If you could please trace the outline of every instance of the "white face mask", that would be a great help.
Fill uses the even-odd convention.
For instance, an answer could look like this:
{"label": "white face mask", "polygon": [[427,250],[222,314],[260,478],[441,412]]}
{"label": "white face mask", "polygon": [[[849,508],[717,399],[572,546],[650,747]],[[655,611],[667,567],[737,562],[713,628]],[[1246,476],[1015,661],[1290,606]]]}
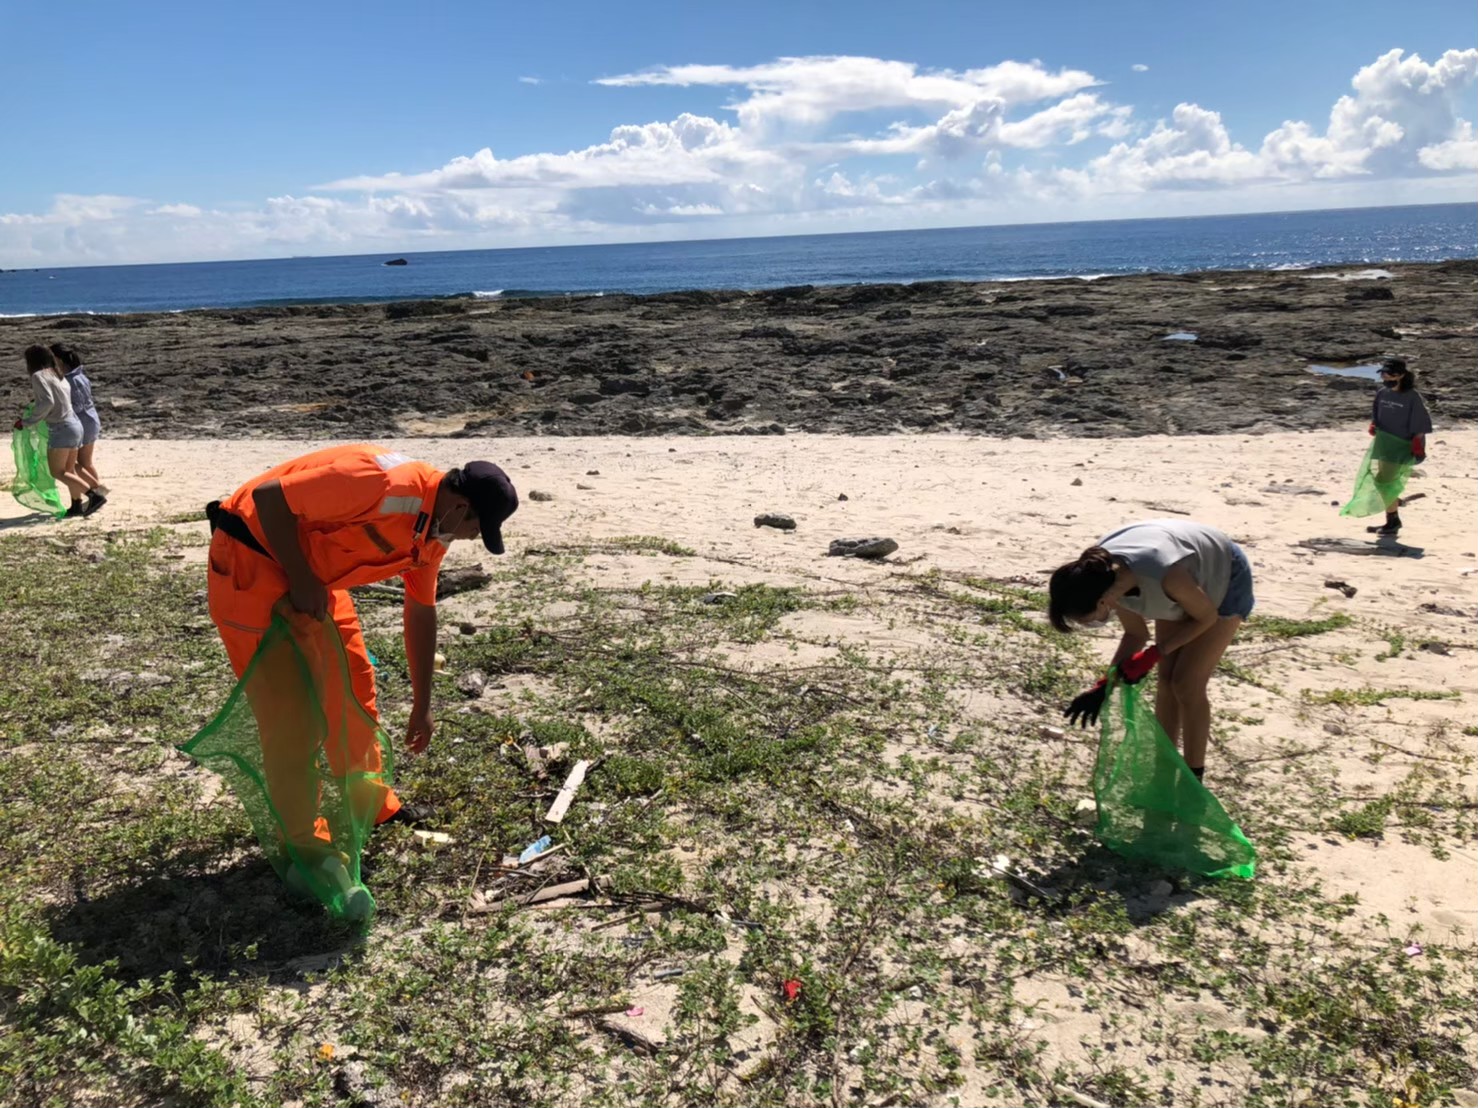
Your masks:
{"label": "white face mask", "polygon": [[[455,535],[443,529],[446,519],[457,509],[453,508],[433,523],[433,538],[445,546],[449,546],[451,542],[455,540]],[[464,506],[462,510],[462,519],[465,519],[467,510]]]}

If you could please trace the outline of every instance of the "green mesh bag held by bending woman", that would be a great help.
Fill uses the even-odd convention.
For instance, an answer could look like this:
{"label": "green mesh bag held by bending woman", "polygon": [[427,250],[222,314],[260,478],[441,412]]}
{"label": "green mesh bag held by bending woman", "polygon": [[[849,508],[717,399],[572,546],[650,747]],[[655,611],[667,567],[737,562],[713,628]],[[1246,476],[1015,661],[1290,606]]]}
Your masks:
{"label": "green mesh bag held by bending woman", "polygon": [[1353,495],[1340,511],[1341,516],[1365,517],[1394,509],[1409,480],[1415,461],[1411,441],[1378,429],[1358,469]]}
{"label": "green mesh bag held by bending woman", "polygon": [[[179,749],[222,776],[239,798],[269,859],[291,890],[319,901],[336,918],[366,921],[376,908],[372,897],[361,881],[361,855],[383,801],[383,787],[391,784],[391,746],[377,722],[364,711],[353,694],[342,642],[334,624],[293,613],[290,617],[275,616],[254,657],[218,715]],[[368,727],[378,736],[382,770],[354,763],[350,733]]]}
{"label": "green mesh bag held by bending woman", "polygon": [[1206,787],[1198,780],[1164,732],[1138,687],[1118,682],[1110,688],[1101,719],[1100,743],[1093,779],[1098,812],[1097,835],[1106,846],[1123,856],[1212,877],[1253,878],[1257,856],[1251,843]]}
{"label": "green mesh bag held by bending woman", "polygon": [[45,421],[30,426],[15,429],[12,434],[12,450],[15,474],[11,487],[12,494],[17,501],[29,509],[59,517],[65,513],[66,506],[49,469],[47,451],[49,431]]}

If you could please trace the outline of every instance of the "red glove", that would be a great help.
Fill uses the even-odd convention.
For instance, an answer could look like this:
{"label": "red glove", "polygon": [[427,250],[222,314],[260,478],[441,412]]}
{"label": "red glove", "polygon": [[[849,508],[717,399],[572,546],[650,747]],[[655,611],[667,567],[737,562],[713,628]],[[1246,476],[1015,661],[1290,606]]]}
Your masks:
{"label": "red glove", "polygon": [[1373,436],[1377,433],[1377,429],[1375,424],[1373,421],[1368,424],[1368,435]]}
{"label": "red glove", "polygon": [[1133,655],[1118,666],[1121,678],[1130,685],[1138,684],[1162,658],[1158,646],[1152,645]]}
{"label": "red glove", "polygon": [[1416,435],[1411,441],[1414,460],[1418,463],[1424,462],[1426,456],[1424,435]]}

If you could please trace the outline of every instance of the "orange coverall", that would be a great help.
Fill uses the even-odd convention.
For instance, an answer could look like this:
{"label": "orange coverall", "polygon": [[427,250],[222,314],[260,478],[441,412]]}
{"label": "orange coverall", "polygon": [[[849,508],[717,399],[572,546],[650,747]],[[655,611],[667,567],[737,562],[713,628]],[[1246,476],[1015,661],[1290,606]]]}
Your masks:
{"label": "orange coverall", "polygon": [[[434,607],[439,569],[447,548],[432,537],[434,505],[443,471],[375,445],[357,444],[320,450],[276,466],[241,487],[220,505],[243,520],[263,547],[270,550],[251,495],[261,484],[275,479],[299,523],[298,538],[311,570],[329,591],[328,617],[337,629],[347,658],[350,688],[363,713],[333,700],[343,681],[316,680],[331,731],[338,726],[343,739],[325,744],[334,775],[379,774],[383,766],[378,736],[374,672],[348,588],[401,576],[407,600]],[[327,837],[326,825],[317,815],[318,798],[312,769],[315,741],[302,727],[301,678],[278,680],[260,673],[247,690],[261,737],[268,792],[289,840],[302,846]],[[238,678],[242,678],[290,585],[278,563],[217,529],[209,550],[208,607]],[[382,822],[400,809],[400,799],[376,776],[359,781],[354,807]],[[300,645],[312,658],[311,634],[298,635]],[[291,612],[299,623],[308,618]]]}

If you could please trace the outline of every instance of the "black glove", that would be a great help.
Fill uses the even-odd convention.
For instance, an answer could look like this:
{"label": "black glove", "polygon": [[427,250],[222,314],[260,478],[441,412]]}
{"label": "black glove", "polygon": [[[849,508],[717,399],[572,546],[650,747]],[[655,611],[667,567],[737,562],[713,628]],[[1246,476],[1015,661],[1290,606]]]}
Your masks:
{"label": "black glove", "polygon": [[1063,713],[1070,723],[1086,728],[1097,723],[1107,695],[1106,683],[1101,680],[1091,689],[1075,698]]}

